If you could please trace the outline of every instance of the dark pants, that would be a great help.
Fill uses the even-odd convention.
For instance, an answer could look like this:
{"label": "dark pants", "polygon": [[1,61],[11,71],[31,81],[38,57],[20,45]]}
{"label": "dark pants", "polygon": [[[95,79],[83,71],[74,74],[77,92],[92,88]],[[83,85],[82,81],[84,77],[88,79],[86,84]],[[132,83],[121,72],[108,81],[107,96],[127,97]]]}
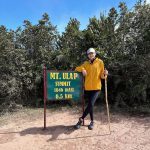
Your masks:
{"label": "dark pants", "polygon": [[89,113],[90,115],[91,121],[93,121],[93,111],[94,105],[96,101],[96,99],[97,99],[100,92],[100,90],[93,90],[91,91],[85,91],[85,96],[87,96],[88,100],[88,104],[81,118],[84,119]]}

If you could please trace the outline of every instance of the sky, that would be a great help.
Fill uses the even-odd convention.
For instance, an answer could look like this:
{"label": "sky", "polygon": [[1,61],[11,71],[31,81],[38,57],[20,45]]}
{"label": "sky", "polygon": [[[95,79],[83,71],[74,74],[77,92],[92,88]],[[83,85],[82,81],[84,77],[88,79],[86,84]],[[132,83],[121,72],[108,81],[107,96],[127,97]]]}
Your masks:
{"label": "sky", "polygon": [[[4,25],[5,26],[9,29],[14,29],[12,30],[18,29],[16,28],[20,26],[22,27],[23,26],[23,22],[24,20],[28,20],[33,24],[37,24],[38,22],[42,17],[42,16],[45,12],[49,15],[51,23],[56,26],[57,24],[57,28],[60,33],[64,31],[66,26],[69,21],[70,17],[73,18],[77,18],[80,23],[80,29],[82,30],[86,28],[90,18],[95,16],[99,18],[100,12],[107,14],[110,8],[114,7],[117,8],[120,1],[123,1],[123,0],[0,0],[0,25]],[[128,8],[132,8],[136,2],[138,0],[124,0],[125,3],[127,4]]]}

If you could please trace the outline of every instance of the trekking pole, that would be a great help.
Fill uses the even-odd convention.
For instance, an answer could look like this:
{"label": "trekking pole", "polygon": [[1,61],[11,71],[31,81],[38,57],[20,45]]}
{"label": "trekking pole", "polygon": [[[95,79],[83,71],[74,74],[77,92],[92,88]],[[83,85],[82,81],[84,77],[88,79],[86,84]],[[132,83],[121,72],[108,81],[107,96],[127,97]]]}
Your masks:
{"label": "trekking pole", "polygon": [[108,100],[107,87],[107,78],[105,78],[105,97],[107,110],[108,119],[109,127],[109,131],[111,134],[110,127],[110,115],[109,111]]}

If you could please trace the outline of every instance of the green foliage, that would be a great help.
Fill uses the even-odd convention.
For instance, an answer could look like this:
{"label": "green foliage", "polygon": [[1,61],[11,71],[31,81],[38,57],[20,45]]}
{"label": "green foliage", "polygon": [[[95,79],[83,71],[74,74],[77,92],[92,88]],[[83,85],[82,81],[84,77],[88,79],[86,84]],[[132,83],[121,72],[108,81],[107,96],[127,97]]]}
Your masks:
{"label": "green foliage", "polygon": [[28,20],[24,21],[24,31],[19,28],[15,31],[9,31],[3,26],[0,27],[0,40],[1,38],[0,47],[0,53],[1,51],[0,60],[0,70],[1,75],[0,90],[1,99],[0,103],[7,107],[13,103],[26,104],[35,104],[35,100],[42,92],[42,69],[44,64],[52,64],[51,58],[51,54],[57,51],[57,39],[58,34],[55,27],[50,23],[48,15],[44,14],[42,18],[37,25],[32,25]]}
{"label": "green foliage", "polygon": [[139,0],[131,10],[128,9],[125,3],[121,2],[118,7],[120,9],[111,8],[107,15],[102,14],[101,12],[98,18],[95,17],[89,18],[89,23],[86,29],[80,31],[80,22],[75,18],[70,18],[65,30],[62,34],[59,34],[56,27],[51,24],[48,14],[45,13],[35,26],[29,21],[25,19],[23,30],[20,26],[16,31],[12,30],[8,31],[5,26],[0,26],[0,105],[1,105],[0,109],[14,107],[15,104],[30,105],[28,104],[36,105],[36,99],[39,99],[43,97],[43,76],[42,71],[44,63],[49,69],[72,70],[86,59],[86,50],[90,47],[96,48],[98,57],[105,61],[104,62],[106,67],[109,71],[108,86],[109,102],[115,107],[133,107],[150,105],[150,28],[150,5]]}
{"label": "green foliage", "polygon": [[79,29],[80,23],[77,19],[73,18],[75,19],[70,18],[70,20],[66,28],[65,27],[65,32],[63,32],[61,37],[60,40],[60,55],[57,57],[62,59],[63,62],[64,60],[67,68],[63,68],[65,67],[61,66],[61,69],[73,69],[76,65],[81,63],[83,60],[82,56],[84,52],[83,53],[82,44],[83,35],[82,33]]}

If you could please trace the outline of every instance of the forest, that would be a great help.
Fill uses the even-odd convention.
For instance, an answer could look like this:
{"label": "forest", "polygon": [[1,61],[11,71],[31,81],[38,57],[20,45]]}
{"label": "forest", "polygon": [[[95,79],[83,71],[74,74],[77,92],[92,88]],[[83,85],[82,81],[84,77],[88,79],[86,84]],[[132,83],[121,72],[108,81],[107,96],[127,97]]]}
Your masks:
{"label": "forest", "polygon": [[[100,13],[99,17],[95,17],[89,18],[89,22],[86,29],[80,30],[80,21],[76,18],[70,18],[64,32],[59,33],[57,27],[53,25],[50,19],[50,14],[44,13],[41,18],[36,24],[32,24],[29,20],[24,20],[22,25],[15,30],[9,29],[4,25],[0,25],[0,112],[7,111],[11,111],[19,106],[33,106],[35,107],[38,100],[43,101],[43,67],[45,64],[47,68],[55,70],[74,70],[76,66],[82,64],[87,58],[86,52],[88,48],[92,47],[96,49],[97,53],[97,57],[101,58],[104,62],[105,66],[109,72],[108,79],[108,94],[109,104],[114,108],[128,108],[135,109],[142,107],[149,110],[150,108],[150,5],[145,2],[138,1],[130,10],[124,2],[119,3],[117,8],[112,7],[107,14]],[[104,97],[104,89],[102,89],[102,93],[100,97]]]}

